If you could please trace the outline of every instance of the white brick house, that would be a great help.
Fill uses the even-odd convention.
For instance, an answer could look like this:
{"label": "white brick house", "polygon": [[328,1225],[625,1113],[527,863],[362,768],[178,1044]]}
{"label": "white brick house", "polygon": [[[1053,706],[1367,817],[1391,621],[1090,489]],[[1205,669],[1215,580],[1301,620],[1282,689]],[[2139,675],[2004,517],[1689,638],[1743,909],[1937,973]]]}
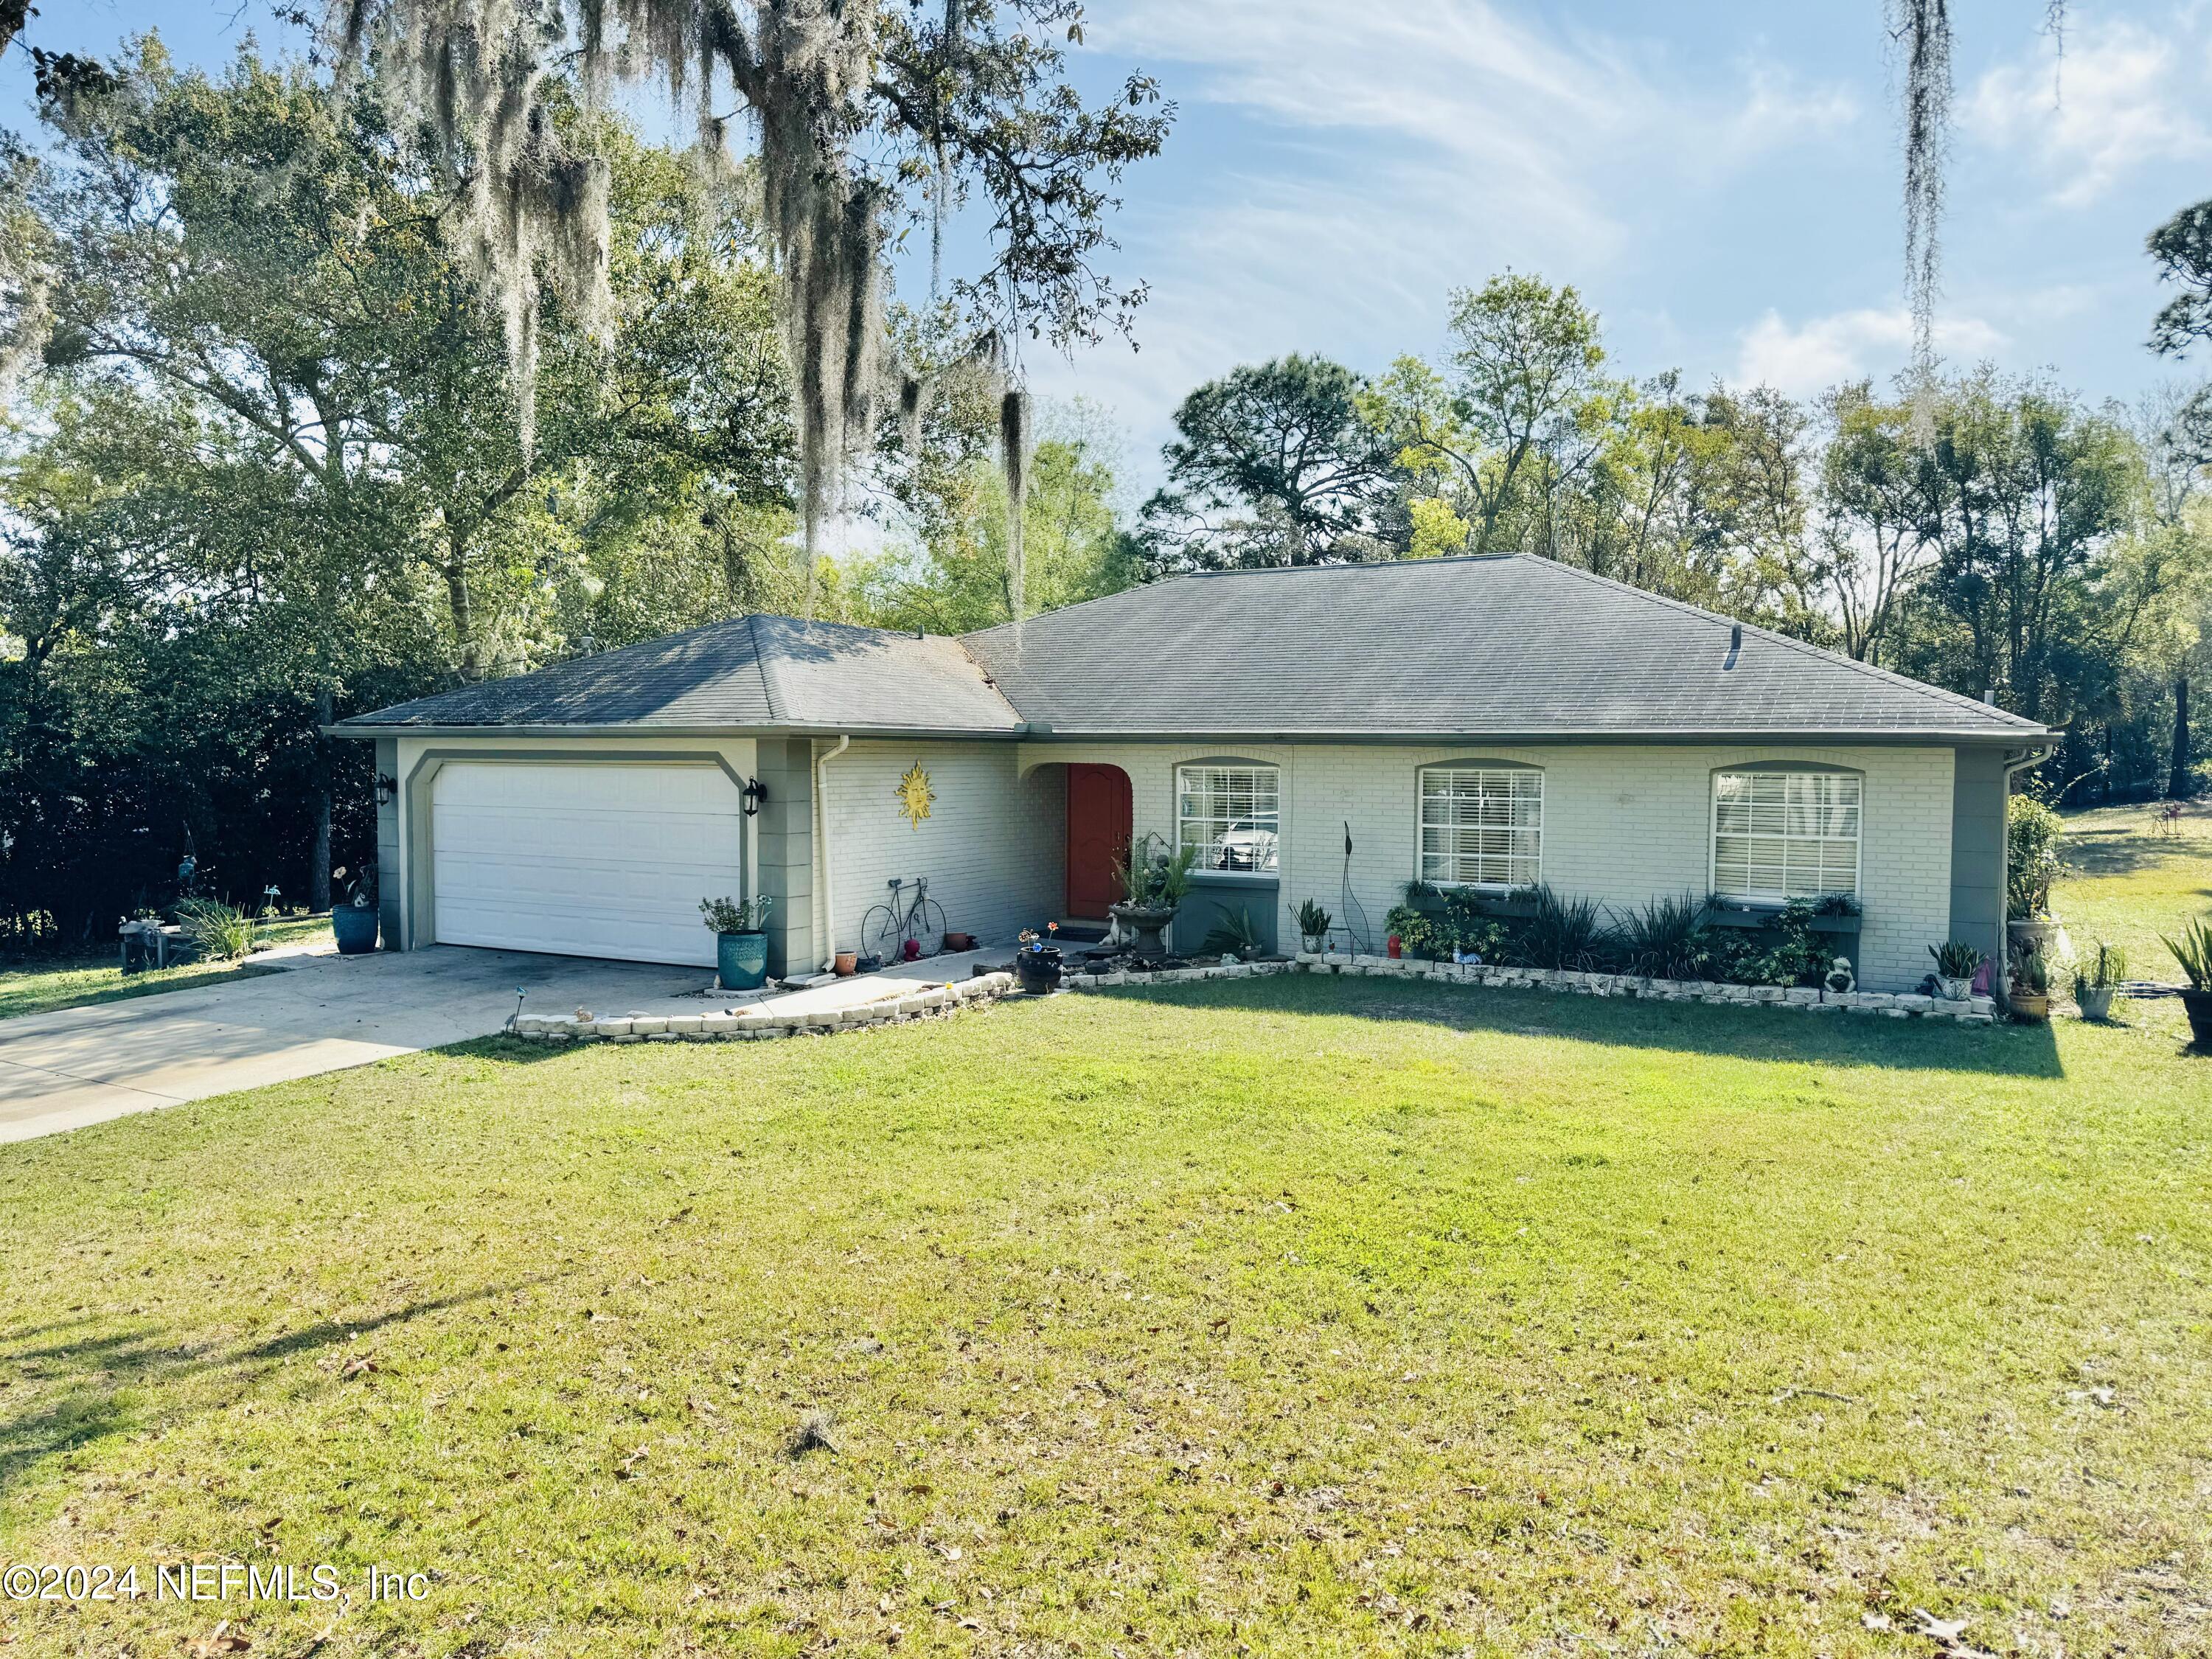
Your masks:
{"label": "white brick house", "polygon": [[[1957,936],[2001,958],[2008,779],[2051,743],[2046,728],[1990,707],[1536,557],[1500,556],[1186,577],[956,640],[754,617],[380,711],[331,729],[377,742],[384,944],[401,950],[436,941],[703,963],[713,953],[696,900],[740,890],[774,896],[772,967],[793,973],[859,945],[861,919],[894,878],[927,877],[950,927],[1004,943],[1022,926],[1103,912],[1106,854],[1133,836],[1201,847],[1189,929],[1242,907],[1271,939],[1291,939],[1298,903],[1310,897],[1372,936],[1410,878],[1504,890],[1537,883],[1621,910],[1664,895],[1712,896],[1754,908],[1794,895],[1849,890],[1863,908],[1856,961],[1869,989],[1906,990],[1928,970],[1928,946]],[[901,781],[926,783],[928,812],[914,816]]]}

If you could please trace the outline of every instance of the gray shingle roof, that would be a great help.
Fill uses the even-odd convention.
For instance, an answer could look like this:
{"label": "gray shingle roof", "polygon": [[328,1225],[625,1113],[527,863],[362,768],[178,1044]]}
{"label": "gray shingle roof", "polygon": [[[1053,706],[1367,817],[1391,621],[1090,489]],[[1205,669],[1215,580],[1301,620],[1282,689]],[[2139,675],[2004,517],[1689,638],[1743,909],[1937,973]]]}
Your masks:
{"label": "gray shingle roof", "polygon": [[863,732],[949,732],[1012,735],[1021,722],[956,640],[769,616],[755,615],[563,663],[538,672],[438,694],[343,721],[346,728],[495,727],[787,728]]}
{"label": "gray shingle roof", "polygon": [[1532,555],[1500,556],[1189,575],[966,636],[964,643],[1033,729],[1059,734],[1565,736],[1720,734],[2025,738],[2045,728],[1996,708],[1747,625],[1730,665],[1731,620]]}
{"label": "gray shingle roof", "polygon": [[2046,728],[1990,707],[1747,625],[1731,661],[1731,620],[1530,555],[1499,556],[1185,576],[954,640],[769,616],[746,617],[510,678],[446,692],[343,722],[354,732],[411,728],[739,728],[991,736],[1386,736],[1468,738],[1722,736],[2023,741]]}

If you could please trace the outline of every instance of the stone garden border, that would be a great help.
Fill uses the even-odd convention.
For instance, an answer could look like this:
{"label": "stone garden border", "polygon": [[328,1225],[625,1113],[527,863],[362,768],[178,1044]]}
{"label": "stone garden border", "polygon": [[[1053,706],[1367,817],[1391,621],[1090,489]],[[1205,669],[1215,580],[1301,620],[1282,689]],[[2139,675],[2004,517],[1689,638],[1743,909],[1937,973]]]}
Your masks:
{"label": "stone garden border", "polygon": [[[1076,991],[1250,977],[1290,973],[1403,978],[1496,988],[1531,988],[1592,996],[1793,1009],[1810,1013],[1850,1012],[1896,1018],[1935,1018],[1983,1027],[1996,1024],[1996,1004],[1987,996],[1954,1001],[1912,994],[1854,993],[1669,980],[1636,975],[1474,965],[1372,956],[1303,953],[1289,960],[1201,966],[1150,972],[1115,971],[1065,975],[1063,988]],[[638,1015],[583,1020],[568,1017],[522,1016],[510,1033],[525,1040],[551,1043],[743,1041],[826,1035],[950,1015],[961,1008],[998,1000],[1015,990],[1014,975],[1000,971],[852,1006],[784,1012],[770,1005],[695,1014]]]}
{"label": "stone garden border", "polygon": [[553,1043],[595,1042],[750,1041],[814,1036],[948,1016],[960,1008],[999,1000],[1015,988],[1014,975],[999,971],[855,1006],[793,1011],[767,1005],[693,1014],[632,1015],[580,1020],[571,1017],[525,1016],[515,1020],[511,1034],[525,1040]]}
{"label": "stone garden border", "polygon": [[1194,968],[1159,972],[1068,975],[1063,982],[1072,989],[1085,989],[1288,972],[1419,979],[1434,982],[1501,988],[1537,988],[1562,993],[1656,1000],[1792,1008],[1814,1013],[1845,1012],[1901,1018],[1929,1017],[1984,1026],[1996,1023],[1996,1003],[1986,995],[1958,1001],[1911,994],[1859,993],[1836,994],[1809,988],[1753,987],[1720,982],[1677,981],[1629,975],[1500,967],[1361,955],[1302,953],[1290,961]]}

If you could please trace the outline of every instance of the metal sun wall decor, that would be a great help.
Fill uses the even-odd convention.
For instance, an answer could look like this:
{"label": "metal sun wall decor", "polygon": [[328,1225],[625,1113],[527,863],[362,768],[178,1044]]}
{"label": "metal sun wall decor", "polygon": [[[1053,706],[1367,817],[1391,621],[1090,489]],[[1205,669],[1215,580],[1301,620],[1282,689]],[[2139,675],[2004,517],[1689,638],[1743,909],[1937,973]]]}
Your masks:
{"label": "metal sun wall decor", "polygon": [[895,790],[899,812],[909,819],[913,828],[918,831],[921,820],[929,817],[935,796],[930,787],[929,776],[917,760],[902,776]]}

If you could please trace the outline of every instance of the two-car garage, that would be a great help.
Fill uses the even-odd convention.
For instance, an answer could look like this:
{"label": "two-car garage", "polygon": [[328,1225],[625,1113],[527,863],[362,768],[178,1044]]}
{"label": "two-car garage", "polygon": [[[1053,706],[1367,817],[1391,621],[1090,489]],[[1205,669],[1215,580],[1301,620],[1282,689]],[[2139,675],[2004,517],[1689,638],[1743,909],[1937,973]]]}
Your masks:
{"label": "two-car garage", "polygon": [[428,936],[416,940],[653,963],[712,965],[716,942],[698,913],[702,897],[739,895],[745,888],[745,821],[739,785],[725,768],[703,753],[697,761],[445,759],[415,799],[428,807],[416,844],[430,854]]}

